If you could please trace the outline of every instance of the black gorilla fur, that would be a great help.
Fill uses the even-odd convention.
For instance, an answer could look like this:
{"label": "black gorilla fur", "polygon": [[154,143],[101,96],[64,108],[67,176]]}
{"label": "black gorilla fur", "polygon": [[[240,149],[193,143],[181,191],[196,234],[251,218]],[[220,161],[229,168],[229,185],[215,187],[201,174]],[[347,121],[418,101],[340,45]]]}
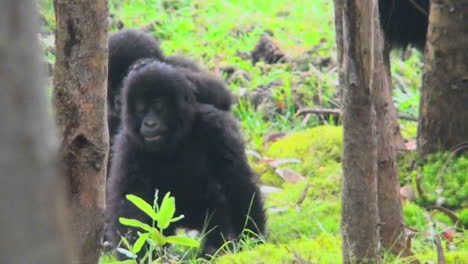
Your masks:
{"label": "black gorilla fur", "polygon": [[[119,240],[119,234],[126,234],[128,229],[118,223],[118,217],[136,218],[147,223],[151,223],[150,219],[125,199],[125,194],[135,194],[152,204],[155,188],[162,195],[170,191],[176,198],[177,215],[184,214],[185,218],[177,223],[184,227],[201,230],[207,214],[211,214],[208,230],[215,229],[207,235],[203,249],[204,254],[210,254],[223,243],[223,237],[227,239],[238,236],[245,227],[256,232],[264,233],[266,220],[260,191],[254,182],[255,176],[247,161],[244,143],[241,137],[237,123],[230,112],[221,110],[212,105],[200,103],[195,96],[195,84],[177,67],[152,60],[141,62],[130,71],[125,81],[122,93],[123,97],[122,129],[115,140],[114,151],[115,155],[112,164],[108,183],[107,210],[108,224],[107,231],[111,242],[115,245]],[[249,214],[250,220],[246,222],[246,214]],[[173,228],[167,233],[173,233]]]}
{"label": "black gorilla fur", "polygon": [[159,47],[159,43],[153,38],[142,31],[136,30],[122,30],[111,35],[109,38],[108,75],[108,92],[107,96],[108,110],[108,120],[109,134],[111,137],[111,141],[113,135],[117,134],[120,124],[120,117],[121,107],[120,92],[123,80],[132,64],[141,59],[148,58],[154,58],[162,61],[164,58],[163,54]]}
{"label": "black gorilla fur", "polygon": [[182,70],[195,85],[197,100],[200,102],[215,105],[218,109],[229,110],[233,102],[231,94],[221,79],[204,71],[194,62],[186,58],[178,56],[165,57],[161,50],[158,42],[148,34],[141,30],[131,29],[125,29],[112,34],[109,38],[109,51],[108,92],[107,100],[108,106],[108,121],[109,133],[112,146],[113,138],[118,132],[120,125],[121,100],[120,93],[123,81],[128,72],[130,67],[138,61],[144,59],[153,59],[166,62]]}
{"label": "black gorilla fur", "polygon": [[416,0],[412,1],[408,0],[379,0],[379,7],[380,21],[386,38],[391,44],[392,48],[403,48],[411,45],[421,50],[425,47],[428,24],[429,0]]}

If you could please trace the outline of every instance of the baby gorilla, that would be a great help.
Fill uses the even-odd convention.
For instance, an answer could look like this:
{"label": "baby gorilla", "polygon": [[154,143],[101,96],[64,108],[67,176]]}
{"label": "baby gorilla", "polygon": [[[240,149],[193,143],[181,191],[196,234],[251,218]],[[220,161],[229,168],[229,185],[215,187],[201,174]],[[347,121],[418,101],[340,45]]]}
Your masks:
{"label": "baby gorilla", "polygon": [[108,92],[107,96],[108,112],[108,121],[109,133],[111,140],[117,133],[120,126],[121,100],[121,95],[120,95],[122,83],[131,65],[133,65],[138,60],[146,58],[153,58],[159,60],[163,60],[164,56],[159,47],[159,43],[152,37],[140,30],[135,30],[130,29],[126,30],[122,30],[109,36],[108,76]]}
{"label": "baby gorilla", "polygon": [[164,56],[157,41],[151,36],[142,30],[130,29],[125,29],[112,34],[109,38],[109,57],[108,62],[109,66],[108,77],[108,94],[107,98],[108,108],[108,121],[109,133],[112,146],[113,138],[118,132],[120,128],[121,98],[121,90],[123,81],[127,74],[130,68],[141,60],[152,59],[164,62],[180,69],[194,84],[197,100],[203,103],[211,104],[222,110],[229,110],[232,103],[232,96],[223,81],[219,78],[209,73],[204,71],[194,62],[186,58],[179,56]]}
{"label": "baby gorilla", "polygon": [[[130,239],[135,239],[136,230],[128,230],[117,221],[119,217],[135,218],[150,224],[150,219],[125,199],[125,194],[135,194],[152,204],[155,188],[162,195],[169,192],[176,197],[177,214],[185,215],[184,219],[176,223],[183,227],[201,230],[208,214],[210,219],[207,230],[214,229],[207,234],[202,254],[211,254],[228,239],[238,237],[244,228],[260,233],[264,233],[266,220],[260,191],[254,182],[254,174],[248,164],[245,152],[245,148],[237,123],[231,113],[197,101],[194,84],[187,76],[176,67],[153,60],[142,62],[132,68],[125,81],[122,93],[123,97],[123,128],[115,139],[114,154],[108,184],[107,210],[109,238],[114,245],[119,242],[121,234],[131,233]],[[173,228],[167,232],[173,234]]]}

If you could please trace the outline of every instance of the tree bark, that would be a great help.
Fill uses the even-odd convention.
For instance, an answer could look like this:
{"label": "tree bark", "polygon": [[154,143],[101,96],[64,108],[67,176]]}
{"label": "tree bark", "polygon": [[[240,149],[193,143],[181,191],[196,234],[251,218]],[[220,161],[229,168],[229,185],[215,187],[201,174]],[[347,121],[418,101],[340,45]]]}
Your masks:
{"label": "tree bark", "polygon": [[69,199],[73,214],[73,229],[79,242],[77,263],[97,263],[100,253],[103,224],[103,213],[105,206],[105,184],[107,164],[108,142],[108,132],[106,120],[107,55],[108,11],[107,0],[84,0],[78,1],[54,0],[57,27],[56,34],[56,61],[54,77],[54,103],[56,111],[56,118],[61,136],[61,157],[64,163],[63,170],[69,189]]}
{"label": "tree bark", "polygon": [[372,10],[373,6],[372,1],[350,0],[345,0],[340,15],[343,19],[343,64],[341,68],[344,73],[344,105],[344,118],[343,122],[344,132],[343,172],[344,176],[342,194],[342,217],[343,259],[344,263],[380,263],[378,235],[377,178],[377,148],[375,120],[375,115],[370,94],[370,84],[372,72],[371,64],[372,60],[371,55],[372,50],[369,39],[372,34]]}
{"label": "tree bark", "polygon": [[468,28],[466,24],[468,20],[468,0],[432,0],[430,10],[428,36],[425,55],[425,63],[421,96],[419,125],[417,143],[420,154],[425,155],[439,151],[448,151],[461,144],[468,142],[468,36]]}
{"label": "tree bark", "polygon": [[3,123],[0,127],[0,167],[2,184],[0,184],[0,206],[2,213],[0,220],[0,263],[48,263],[52,264],[71,263],[67,253],[71,247],[64,235],[66,229],[64,225],[65,209],[63,205],[64,193],[61,187],[56,169],[57,144],[54,132],[52,120],[49,115],[44,76],[39,74],[39,48],[37,39],[39,19],[34,11],[35,3],[31,0],[4,0],[0,9],[0,52],[2,59],[0,66],[0,119]]}
{"label": "tree bark", "polygon": [[385,43],[384,36],[378,15],[378,1],[375,0],[373,33],[373,59],[372,63],[373,67],[371,94],[376,113],[377,149],[377,164],[378,206],[380,221],[379,229],[381,242],[383,247],[397,255],[408,256],[412,255],[410,250],[406,248],[402,208],[400,196],[400,187],[398,170],[396,164],[396,148],[400,142],[394,139],[401,135],[398,122],[396,119],[397,114],[392,99],[391,77],[390,66],[390,48],[389,43]]}
{"label": "tree bark", "polygon": [[343,62],[343,50],[344,46],[343,39],[343,14],[342,12],[344,4],[344,0],[334,0],[334,14],[335,20],[334,18],[335,30],[336,34],[335,34],[337,53],[337,63],[339,68],[338,71],[338,78],[339,82],[338,93],[339,102],[344,102],[344,86],[343,88],[344,82],[344,72],[342,67],[344,67]]}

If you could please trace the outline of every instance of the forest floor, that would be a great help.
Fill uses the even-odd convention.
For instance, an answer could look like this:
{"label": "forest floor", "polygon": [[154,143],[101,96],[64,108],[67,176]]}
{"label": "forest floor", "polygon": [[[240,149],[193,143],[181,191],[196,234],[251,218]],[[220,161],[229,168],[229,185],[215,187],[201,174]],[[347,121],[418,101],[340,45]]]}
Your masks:
{"label": "forest floor", "polygon": [[[316,108],[339,109],[341,103],[338,97],[333,14],[333,2],[328,0],[298,0],[290,1],[272,0],[253,1],[243,0],[110,0],[112,32],[121,27],[149,29],[160,40],[164,52],[169,55],[182,55],[195,59],[207,69],[223,77],[239,100],[233,110],[240,121],[248,147],[249,158],[254,169],[258,172],[265,195],[268,218],[268,233],[261,244],[247,239],[215,258],[215,263],[341,263],[340,206],[342,131],[338,117],[330,114],[313,114],[295,115],[302,108]],[[418,159],[409,154],[401,158],[400,171],[404,204],[405,222],[412,237],[408,242],[422,263],[436,263],[437,257],[436,237],[440,234],[447,263],[468,263],[468,232],[452,221],[456,218],[468,227],[468,194],[465,173],[468,169],[468,157],[452,161],[454,165],[445,171],[445,175],[453,175],[452,186],[440,186],[440,171],[448,157],[445,153],[433,158],[433,165],[415,168],[412,164]],[[392,74],[394,82],[394,100],[400,114],[417,117],[422,63],[421,54],[413,50],[392,54]],[[40,0],[43,20],[41,38],[44,48],[44,57],[51,71],[54,60],[54,14],[50,0]],[[425,209],[432,202],[444,198],[457,218]],[[410,146],[416,134],[416,122],[402,121],[402,131]],[[415,174],[427,176],[423,184],[429,198],[421,199],[416,192]],[[402,259],[383,252],[384,263],[410,263],[407,259]],[[261,39],[269,44],[266,52],[253,52]],[[204,262],[202,260],[188,259],[188,263]],[[104,257],[102,263],[111,263],[108,257]],[[260,57],[260,62],[252,63]]]}

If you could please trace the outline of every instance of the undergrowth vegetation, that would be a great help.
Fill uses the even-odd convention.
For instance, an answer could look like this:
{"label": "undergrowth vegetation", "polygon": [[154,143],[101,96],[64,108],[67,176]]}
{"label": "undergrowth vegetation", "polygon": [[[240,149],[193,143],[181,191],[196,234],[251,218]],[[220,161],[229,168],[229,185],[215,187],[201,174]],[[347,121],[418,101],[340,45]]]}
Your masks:
{"label": "undergrowth vegetation", "polygon": [[[249,160],[259,176],[265,191],[268,216],[268,235],[261,245],[245,240],[212,260],[217,263],[341,263],[340,210],[342,131],[337,117],[328,115],[296,115],[298,109],[306,107],[336,108],[340,107],[334,33],[333,0],[296,0],[292,1],[270,0],[255,1],[237,0],[110,0],[111,30],[119,28],[143,28],[152,32],[159,39],[165,54],[188,56],[198,61],[206,68],[224,78],[238,98],[233,112],[239,118],[249,149]],[[435,242],[438,235],[442,237],[442,244],[448,263],[468,263],[468,203],[468,188],[467,183],[468,159],[464,157],[452,157],[450,153],[433,155],[425,162],[410,154],[403,154],[399,161],[404,207],[405,223],[412,238],[408,241],[420,261],[433,261],[437,259]],[[417,118],[422,64],[422,55],[416,50],[392,53],[392,72],[395,102],[400,114]],[[42,19],[41,39],[44,47],[44,59],[52,67],[54,61],[53,44],[54,18],[51,0],[40,0]],[[253,64],[250,55],[263,34],[269,35],[284,54],[284,59],[272,64],[261,61]],[[411,141],[416,135],[416,122],[401,121],[403,136]],[[409,261],[384,252],[385,263],[405,263]],[[208,261],[184,256],[184,263],[203,263]],[[171,256],[171,264],[181,260],[183,256]],[[104,256],[101,263],[112,263],[112,258]],[[449,212],[438,210],[441,206],[447,207]]]}

